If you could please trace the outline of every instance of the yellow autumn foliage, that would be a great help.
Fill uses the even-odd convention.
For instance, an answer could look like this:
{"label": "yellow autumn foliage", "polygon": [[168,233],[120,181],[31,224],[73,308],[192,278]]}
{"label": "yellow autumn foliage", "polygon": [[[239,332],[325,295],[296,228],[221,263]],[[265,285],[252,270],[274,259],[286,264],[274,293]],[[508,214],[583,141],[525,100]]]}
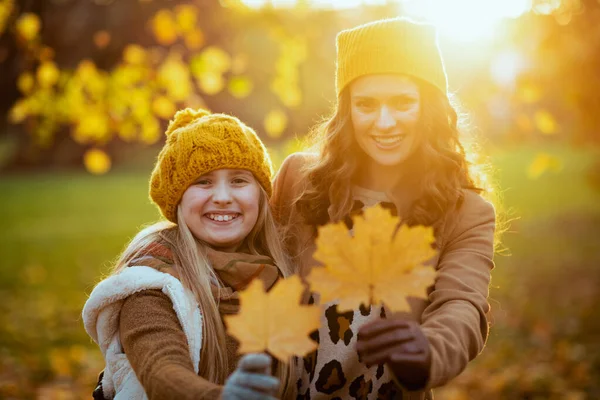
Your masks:
{"label": "yellow autumn foliage", "polygon": [[281,137],[287,126],[288,122],[288,117],[283,111],[279,109],[275,109],[270,111],[264,118],[264,126],[265,130],[269,136],[273,138],[277,138]]}
{"label": "yellow autumn foliage", "polygon": [[421,226],[410,227],[403,225],[397,230],[400,219],[379,205],[364,210],[364,215],[354,217],[353,237],[343,222],[329,224],[319,228],[316,251],[313,257],[325,267],[314,267],[307,278],[312,290],[320,294],[322,303],[339,300],[338,309],[342,311],[356,309],[362,304],[367,305],[384,304],[393,311],[406,311],[410,309],[406,296],[425,298],[427,288],[433,284],[436,273],[433,267],[423,265],[435,255],[433,228]]}
{"label": "yellow autumn foliage", "polygon": [[87,151],[84,155],[84,164],[86,168],[89,172],[93,174],[98,175],[104,174],[110,170],[111,165],[111,161],[109,156],[103,151],[99,149],[92,149]]}
{"label": "yellow autumn foliage", "polygon": [[304,288],[298,276],[293,276],[276,283],[269,293],[265,293],[262,281],[255,279],[244,291],[240,292],[240,312],[236,315],[224,317],[229,334],[238,340],[240,344],[239,353],[246,353],[267,351],[282,362],[288,362],[292,356],[303,356],[314,350],[318,345],[309,338],[310,333],[318,328],[319,324],[320,311],[319,307],[299,304]]}
{"label": "yellow autumn foliage", "polygon": [[41,23],[40,19],[37,14],[31,13],[23,13],[18,19],[16,23],[16,29],[20,37],[28,41],[35,39],[39,33],[41,27]]}

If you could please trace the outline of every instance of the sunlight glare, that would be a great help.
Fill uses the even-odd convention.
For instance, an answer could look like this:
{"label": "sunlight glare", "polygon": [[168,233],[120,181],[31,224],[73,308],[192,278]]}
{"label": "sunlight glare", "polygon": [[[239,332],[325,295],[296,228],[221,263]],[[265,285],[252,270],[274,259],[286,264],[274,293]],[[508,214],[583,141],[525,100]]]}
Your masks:
{"label": "sunlight glare", "polygon": [[506,18],[516,18],[531,9],[531,0],[455,0],[451,1],[445,0],[408,0],[403,3],[410,15],[423,18],[437,26],[441,34],[450,36],[461,41],[478,41],[492,36],[502,20]]}

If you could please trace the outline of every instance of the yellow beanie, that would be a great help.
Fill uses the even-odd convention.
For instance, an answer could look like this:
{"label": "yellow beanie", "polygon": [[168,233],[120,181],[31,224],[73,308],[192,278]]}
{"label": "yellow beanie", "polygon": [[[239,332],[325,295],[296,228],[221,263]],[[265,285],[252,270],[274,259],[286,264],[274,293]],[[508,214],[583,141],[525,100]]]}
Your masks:
{"label": "yellow beanie", "polygon": [[443,62],[437,41],[436,29],[431,25],[417,22],[407,18],[400,17],[389,19],[379,20],[339,32],[336,39],[337,54],[336,69],[336,92],[338,96],[349,83],[360,76],[371,74],[397,73],[410,75],[428,82],[439,88],[445,95],[447,91],[447,79]]}
{"label": "yellow beanie", "polygon": [[204,110],[194,110],[189,108],[177,112],[166,131],[167,140],[159,155],[151,176],[149,193],[151,199],[159,208],[163,216],[172,222],[177,223],[176,209],[185,191],[199,176],[217,169],[227,168],[250,170],[270,197],[272,191],[271,180],[273,170],[270,158],[263,144],[255,132],[235,117],[224,114],[212,114]]}

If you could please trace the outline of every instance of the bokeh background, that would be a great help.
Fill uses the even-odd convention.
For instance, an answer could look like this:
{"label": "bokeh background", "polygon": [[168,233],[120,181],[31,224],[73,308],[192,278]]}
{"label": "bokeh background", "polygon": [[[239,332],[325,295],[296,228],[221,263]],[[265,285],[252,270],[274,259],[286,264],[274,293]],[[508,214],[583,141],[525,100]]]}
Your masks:
{"label": "bokeh background", "polygon": [[234,114],[253,126],[267,144],[277,167],[288,153],[303,148],[305,135],[331,108],[334,97],[335,34],[338,30],[379,18],[407,15],[437,23],[452,92],[463,113],[465,142],[480,142],[479,158],[491,161],[497,196],[503,199],[502,214],[510,224],[496,258],[491,295],[493,328],[485,351],[461,376],[435,394],[437,399],[600,399],[600,67],[600,2],[596,0],[481,0],[329,1],[307,0],[270,1],[212,0],[181,1],[151,0],[0,0],[0,399],[88,399],[103,364],[99,352],[83,330],[80,312],[87,295],[138,228],[159,218],[147,196],[147,179],[164,138],[164,128],[176,110],[190,105]]}

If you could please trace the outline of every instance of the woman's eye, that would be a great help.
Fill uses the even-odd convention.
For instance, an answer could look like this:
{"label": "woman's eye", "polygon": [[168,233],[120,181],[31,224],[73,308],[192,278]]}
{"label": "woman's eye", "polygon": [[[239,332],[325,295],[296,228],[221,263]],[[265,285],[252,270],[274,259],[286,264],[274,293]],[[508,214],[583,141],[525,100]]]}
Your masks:
{"label": "woman's eye", "polygon": [[366,100],[360,100],[362,101],[358,101],[355,105],[359,108],[365,110],[373,109],[375,106],[374,102]]}
{"label": "woman's eye", "polygon": [[413,107],[415,103],[415,101],[411,99],[403,99],[405,100],[400,100],[393,103],[393,107],[398,110],[407,110]]}

